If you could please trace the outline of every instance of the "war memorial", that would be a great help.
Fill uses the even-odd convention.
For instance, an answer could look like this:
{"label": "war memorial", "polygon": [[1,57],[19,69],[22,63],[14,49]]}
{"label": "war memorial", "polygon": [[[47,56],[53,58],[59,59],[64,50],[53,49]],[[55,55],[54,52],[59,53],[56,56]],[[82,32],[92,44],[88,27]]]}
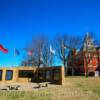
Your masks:
{"label": "war memorial", "polygon": [[32,67],[27,66],[26,68],[26,66],[24,67],[20,66],[22,67],[10,68],[0,68],[0,83],[12,83],[17,82],[21,83],[22,81],[22,83],[26,82],[24,83],[29,82],[29,83],[32,82],[51,82],[53,84],[57,84],[62,85],[64,81],[64,76],[65,78],[64,73],[64,67],[60,66],[53,67],[41,68],[34,67],[30,66]]}

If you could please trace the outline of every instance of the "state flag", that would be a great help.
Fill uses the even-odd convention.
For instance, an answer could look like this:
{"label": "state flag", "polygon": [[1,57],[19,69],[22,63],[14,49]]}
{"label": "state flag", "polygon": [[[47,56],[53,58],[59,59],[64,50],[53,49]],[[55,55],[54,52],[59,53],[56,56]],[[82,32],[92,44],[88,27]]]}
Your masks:
{"label": "state flag", "polygon": [[50,53],[55,54],[55,50],[51,48],[53,47],[50,45]]}
{"label": "state flag", "polygon": [[3,53],[8,53],[8,49],[4,48],[0,43],[0,51],[5,52]]}
{"label": "state flag", "polygon": [[16,49],[14,49],[14,53],[15,57],[16,55],[20,55],[20,51]]}
{"label": "state flag", "polygon": [[28,53],[29,56],[32,56],[33,52],[33,50],[29,50]]}

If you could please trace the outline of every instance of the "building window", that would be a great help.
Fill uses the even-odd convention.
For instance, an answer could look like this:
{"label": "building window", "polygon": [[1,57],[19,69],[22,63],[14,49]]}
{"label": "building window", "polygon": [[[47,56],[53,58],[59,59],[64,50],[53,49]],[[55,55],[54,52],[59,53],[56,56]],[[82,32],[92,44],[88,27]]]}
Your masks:
{"label": "building window", "polygon": [[7,70],[6,73],[6,80],[12,80],[13,76],[13,71],[11,70]]}
{"label": "building window", "polygon": [[0,70],[0,82],[2,79],[2,70]]}
{"label": "building window", "polygon": [[32,70],[19,70],[19,75],[17,76],[24,78],[28,77],[29,78],[33,77],[33,75],[34,75]]}

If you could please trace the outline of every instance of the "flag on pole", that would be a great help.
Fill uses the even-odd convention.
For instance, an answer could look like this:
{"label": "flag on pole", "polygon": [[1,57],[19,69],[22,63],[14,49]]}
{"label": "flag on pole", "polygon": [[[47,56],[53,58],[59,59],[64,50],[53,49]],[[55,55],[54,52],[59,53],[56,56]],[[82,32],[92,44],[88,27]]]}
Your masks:
{"label": "flag on pole", "polygon": [[5,52],[3,53],[8,53],[8,49],[4,48],[0,43],[0,51]]}
{"label": "flag on pole", "polygon": [[20,55],[20,51],[16,49],[14,49],[14,53],[15,57],[16,55]]}
{"label": "flag on pole", "polygon": [[51,48],[53,47],[50,45],[50,53],[55,54],[55,50]]}
{"label": "flag on pole", "polygon": [[71,48],[69,46],[62,44],[62,46],[64,49],[69,48]]}
{"label": "flag on pole", "polygon": [[33,52],[31,49],[29,52],[28,50],[28,55],[31,56],[32,56]]}

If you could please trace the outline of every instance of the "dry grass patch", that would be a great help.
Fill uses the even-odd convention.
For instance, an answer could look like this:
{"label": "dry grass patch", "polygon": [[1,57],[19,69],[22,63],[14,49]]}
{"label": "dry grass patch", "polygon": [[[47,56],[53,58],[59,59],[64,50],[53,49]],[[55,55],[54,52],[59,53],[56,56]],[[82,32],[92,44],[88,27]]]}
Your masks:
{"label": "dry grass patch", "polygon": [[92,77],[94,78],[88,77],[90,78],[80,77],[67,77],[65,80],[65,85],[61,86],[62,85],[50,85],[49,87],[41,89],[35,89],[37,90],[33,89],[32,91],[9,91],[7,92],[8,91],[3,92],[5,91],[0,91],[0,98],[3,98],[1,99],[0,100],[100,100],[100,78],[96,78]]}

